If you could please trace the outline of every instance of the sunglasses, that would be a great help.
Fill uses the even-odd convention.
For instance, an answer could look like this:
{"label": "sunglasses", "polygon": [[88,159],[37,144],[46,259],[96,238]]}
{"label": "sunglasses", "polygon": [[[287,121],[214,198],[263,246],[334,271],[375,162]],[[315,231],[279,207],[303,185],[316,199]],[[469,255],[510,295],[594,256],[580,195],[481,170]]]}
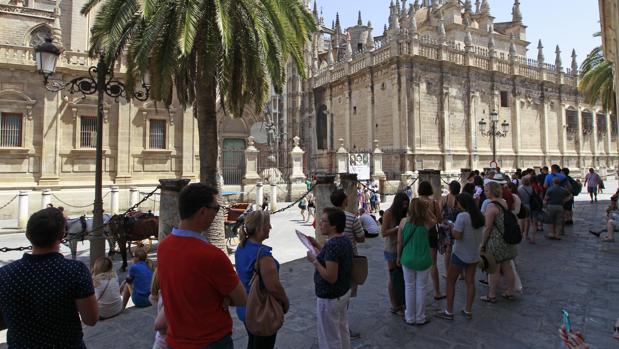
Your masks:
{"label": "sunglasses", "polygon": [[221,205],[217,205],[215,206],[206,206],[207,209],[210,209],[216,211],[214,212],[218,212],[221,208]]}

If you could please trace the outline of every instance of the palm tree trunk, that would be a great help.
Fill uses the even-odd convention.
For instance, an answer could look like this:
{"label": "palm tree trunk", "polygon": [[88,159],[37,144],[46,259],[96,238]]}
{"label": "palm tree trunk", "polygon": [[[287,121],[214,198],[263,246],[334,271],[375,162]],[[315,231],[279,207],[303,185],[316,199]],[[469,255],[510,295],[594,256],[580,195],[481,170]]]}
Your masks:
{"label": "palm tree trunk", "polygon": [[[221,193],[223,189],[219,180],[218,147],[217,110],[217,95],[216,82],[214,77],[208,75],[208,68],[198,66],[198,72],[205,72],[202,78],[197,79],[196,102],[199,137],[200,175],[200,181],[217,188],[220,194],[218,197],[219,204],[222,204],[222,200]],[[209,230],[203,233],[211,243],[226,252],[226,243],[224,229],[224,210],[220,209]],[[200,59],[198,59],[198,65],[200,65]]]}

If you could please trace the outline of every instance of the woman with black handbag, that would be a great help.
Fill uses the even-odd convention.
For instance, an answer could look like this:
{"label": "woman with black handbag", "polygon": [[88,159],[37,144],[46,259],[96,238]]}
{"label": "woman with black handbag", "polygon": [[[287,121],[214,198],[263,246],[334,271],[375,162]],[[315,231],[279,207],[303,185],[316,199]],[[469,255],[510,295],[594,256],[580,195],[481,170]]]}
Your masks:
{"label": "woman with black handbag", "polygon": [[381,235],[385,238],[384,249],[384,256],[388,266],[389,273],[388,286],[388,290],[391,306],[391,311],[393,314],[404,315],[404,285],[403,272],[402,268],[396,265],[397,255],[397,234],[400,222],[407,214],[410,201],[408,195],[404,192],[398,192],[395,197],[390,208],[385,211],[382,217],[383,221],[381,225]]}

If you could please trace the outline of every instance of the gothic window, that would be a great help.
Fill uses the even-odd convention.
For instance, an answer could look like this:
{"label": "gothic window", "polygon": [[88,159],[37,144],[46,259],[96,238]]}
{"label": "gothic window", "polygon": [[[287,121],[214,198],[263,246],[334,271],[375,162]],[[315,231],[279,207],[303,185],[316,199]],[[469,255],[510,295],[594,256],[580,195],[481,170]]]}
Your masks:
{"label": "gothic window", "polygon": [[618,125],[618,123],[616,115],[611,115],[610,120],[611,118],[611,141],[616,141],[617,139],[617,135],[618,129],[617,131]]}
{"label": "gothic window", "polygon": [[582,114],[582,127],[583,133],[584,135],[588,135],[592,133],[593,129],[593,115],[592,113],[587,111],[583,111]]}
{"label": "gothic window", "polygon": [[364,51],[363,50],[363,45],[362,43],[358,43],[357,48],[358,52]]}
{"label": "gothic window", "polygon": [[578,128],[578,114],[576,110],[568,109],[566,111],[566,127],[567,137],[569,140],[573,140],[574,136],[577,132]]}
{"label": "gothic window", "polygon": [[502,108],[506,108],[509,107],[508,94],[508,92],[506,91],[500,91],[500,100],[501,106]]}
{"label": "gothic window", "polygon": [[598,135],[602,136],[607,134],[607,130],[606,115],[602,114],[597,114],[596,116],[597,130]]}
{"label": "gothic window", "polygon": [[52,33],[50,28],[48,26],[42,25],[32,31],[30,35],[30,45],[31,47],[35,47],[44,42],[46,38],[51,37],[52,37]]}
{"label": "gothic window", "polygon": [[80,121],[80,148],[96,148],[96,126],[97,118],[92,116],[81,116]]}
{"label": "gothic window", "polygon": [[326,105],[323,104],[318,108],[316,118],[316,127],[317,149],[324,150],[328,149],[328,142],[327,138],[328,134],[328,111]]}
{"label": "gothic window", "polygon": [[2,113],[0,117],[0,147],[22,147],[22,131],[23,119],[22,114],[14,113]]}
{"label": "gothic window", "polygon": [[155,119],[151,119],[149,122],[149,149],[166,149],[166,120]]}

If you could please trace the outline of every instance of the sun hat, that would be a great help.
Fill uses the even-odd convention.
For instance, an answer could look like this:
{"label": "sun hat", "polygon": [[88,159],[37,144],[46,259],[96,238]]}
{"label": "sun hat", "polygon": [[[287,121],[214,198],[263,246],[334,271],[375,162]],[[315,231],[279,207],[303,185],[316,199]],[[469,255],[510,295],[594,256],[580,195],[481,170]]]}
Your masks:
{"label": "sun hat", "polygon": [[481,261],[479,262],[479,266],[481,270],[489,274],[492,274],[496,272],[498,268],[495,257],[489,252],[485,251],[480,254]]}

